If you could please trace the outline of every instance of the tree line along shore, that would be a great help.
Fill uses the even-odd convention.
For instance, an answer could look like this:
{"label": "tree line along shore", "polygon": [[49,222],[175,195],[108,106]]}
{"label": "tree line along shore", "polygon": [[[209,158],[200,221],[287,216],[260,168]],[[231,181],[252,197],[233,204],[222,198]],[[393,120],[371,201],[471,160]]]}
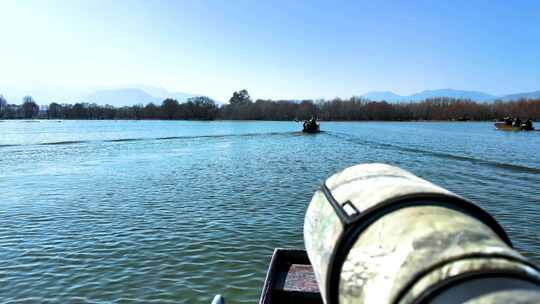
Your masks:
{"label": "tree line along shore", "polygon": [[156,119],[165,120],[274,120],[278,121],[303,120],[315,115],[322,120],[349,121],[364,121],[368,120],[389,121],[443,120],[475,120],[479,121],[494,120],[506,116],[519,117],[523,119],[540,120],[540,99],[526,99],[515,101],[496,101],[489,103],[480,103],[465,99],[458,99],[443,97],[431,98],[418,102],[389,103],[384,101],[377,102],[355,97],[347,99],[336,98],[328,100],[272,100],[258,99],[253,101],[246,89],[233,93],[228,104],[219,105],[209,97],[201,96],[191,98],[181,103],[173,99],[166,99],[160,104],[153,104],[118,107],[88,103],[62,104],[54,102],[46,106],[41,106],[30,96],[24,97],[21,105],[9,104],[0,94],[0,119],[88,119],[92,120],[107,119]]}

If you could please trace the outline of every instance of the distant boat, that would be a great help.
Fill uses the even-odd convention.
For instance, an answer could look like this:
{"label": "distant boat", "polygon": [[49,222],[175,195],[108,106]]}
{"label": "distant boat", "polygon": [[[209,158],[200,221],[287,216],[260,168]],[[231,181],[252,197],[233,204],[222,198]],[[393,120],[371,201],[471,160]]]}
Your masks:
{"label": "distant boat", "polygon": [[319,133],[320,131],[320,127],[318,123],[316,126],[317,127],[309,128],[303,128],[302,132],[307,133]]}
{"label": "distant boat", "polygon": [[509,124],[503,121],[498,121],[500,122],[495,122],[494,126],[495,124],[496,129],[500,130],[509,131],[531,131],[536,129],[532,126],[528,127],[523,124],[520,126],[515,126],[511,124]]}
{"label": "distant boat", "polygon": [[302,132],[307,133],[316,133],[320,132],[320,125],[319,123],[306,121],[303,125],[303,129]]}

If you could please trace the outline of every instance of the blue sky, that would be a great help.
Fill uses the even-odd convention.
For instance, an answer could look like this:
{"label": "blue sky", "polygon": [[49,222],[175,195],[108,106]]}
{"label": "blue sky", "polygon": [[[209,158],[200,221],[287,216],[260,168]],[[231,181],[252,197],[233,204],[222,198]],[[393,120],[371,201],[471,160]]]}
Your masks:
{"label": "blue sky", "polygon": [[272,1],[48,1],[2,0],[0,4],[0,85],[34,86],[51,85],[73,88],[143,84],[160,86],[169,90],[203,94],[226,101],[234,90],[245,88],[256,98],[318,98],[347,97],[375,90],[390,90],[403,95],[426,89],[449,88],[477,90],[498,94],[540,90],[540,1]]}

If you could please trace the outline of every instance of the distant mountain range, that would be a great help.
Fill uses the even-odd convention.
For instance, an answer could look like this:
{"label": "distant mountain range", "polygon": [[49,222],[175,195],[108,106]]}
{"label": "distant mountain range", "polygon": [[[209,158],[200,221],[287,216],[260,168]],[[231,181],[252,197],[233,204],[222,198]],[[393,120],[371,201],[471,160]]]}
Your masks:
{"label": "distant mountain range", "polygon": [[37,103],[43,105],[49,104],[53,102],[64,103],[74,103],[79,102],[94,103],[102,105],[108,104],[115,106],[128,106],[138,104],[146,104],[151,103],[160,104],[165,98],[172,98],[177,100],[183,102],[192,97],[199,96],[182,92],[170,92],[162,88],[152,86],[140,85],[132,85],[123,87],[98,87],[82,89],[70,89],[61,87],[47,86],[37,86],[31,89],[12,88],[0,87],[0,93],[11,103],[20,104],[23,97],[28,95],[32,96]]}
{"label": "distant mountain range", "polygon": [[[115,106],[128,106],[137,104],[141,104],[145,105],[149,103],[161,104],[164,99],[171,98],[183,102],[192,97],[201,96],[182,92],[171,92],[165,89],[159,87],[143,85],[134,85],[111,87],[97,87],[82,89],[70,89],[61,87],[49,86],[35,86],[30,89],[25,89],[9,87],[0,87],[0,93],[11,103],[20,104],[23,97],[27,95],[32,96],[37,103],[41,105],[46,105],[53,102],[64,103],[75,103],[79,102],[94,103],[102,105],[108,104]],[[427,90],[417,93],[409,95],[399,95],[389,91],[374,91],[358,96],[360,97],[374,101],[402,102],[415,101],[420,101],[427,98],[440,97],[447,97],[465,99],[470,99],[479,102],[490,102],[496,100],[510,101],[525,98],[531,99],[536,98],[540,98],[540,91],[504,95],[500,96],[491,95],[483,92],[451,89],[440,89],[436,90]],[[223,102],[216,101],[218,104]]]}
{"label": "distant mountain range", "polygon": [[128,88],[104,89],[93,91],[81,97],[80,100],[90,103],[103,104],[108,104],[118,106],[123,106],[139,104],[147,105],[148,103],[161,104],[163,100],[170,98],[175,99],[180,102],[183,102],[192,97],[197,96],[181,92],[169,92],[161,88],[149,87],[142,88]]}
{"label": "distant mountain range", "polygon": [[528,99],[535,99],[540,98],[540,90],[537,91],[525,93],[511,94],[503,96],[498,99],[500,99],[504,101],[517,100],[525,98]]}
{"label": "distant mountain range", "polygon": [[540,91],[497,96],[481,92],[475,91],[448,89],[439,89],[437,90],[427,90],[417,93],[409,95],[399,95],[389,91],[374,91],[361,95],[360,97],[374,101],[403,102],[424,100],[428,98],[441,97],[446,97],[464,99],[470,99],[479,102],[488,102],[496,100],[501,100],[506,101],[517,100],[522,98],[526,98],[530,99],[535,98],[540,98]]}

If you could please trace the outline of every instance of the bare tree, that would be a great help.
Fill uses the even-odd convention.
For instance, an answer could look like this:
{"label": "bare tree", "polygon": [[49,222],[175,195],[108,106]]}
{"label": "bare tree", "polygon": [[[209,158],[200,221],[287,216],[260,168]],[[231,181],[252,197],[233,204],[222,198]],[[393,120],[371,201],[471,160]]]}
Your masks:
{"label": "bare tree", "polygon": [[4,118],[5,114],[7,110],[7,101],[0,93],[0,118]]}
{"label": "bare tree", "polygon": [[29,119],[36,117],[39,112],[39,107],[36,102],[35,102],[31,96],[27,96],[23,97],[23,103],[22,107],[24,118]]}

